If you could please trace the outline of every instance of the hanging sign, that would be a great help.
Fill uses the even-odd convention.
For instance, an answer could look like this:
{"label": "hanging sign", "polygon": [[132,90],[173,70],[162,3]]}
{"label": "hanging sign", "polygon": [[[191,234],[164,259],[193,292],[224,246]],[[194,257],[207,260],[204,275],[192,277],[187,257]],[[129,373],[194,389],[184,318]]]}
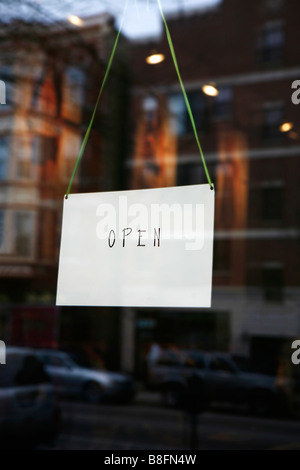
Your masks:
{"label": "hanging sign", "polygon": [[57,290],[57,305],[96,306],[174,307],[211,307],[214,212],[214,193],[209,184],[177,187],[100,193],[72,194],[64,201],[62,231]]}

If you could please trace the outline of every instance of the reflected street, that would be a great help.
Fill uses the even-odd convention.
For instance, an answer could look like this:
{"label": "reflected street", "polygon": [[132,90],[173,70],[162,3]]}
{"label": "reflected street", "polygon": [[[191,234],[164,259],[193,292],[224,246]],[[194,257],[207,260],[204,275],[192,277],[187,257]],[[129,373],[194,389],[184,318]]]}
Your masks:
{"label": "reflected street", "polygon": [[[88,405],[80,403],[65,402],[61,403],[63,416],[62,432],[52,446],[40,446],[39,449],[68,450],[76,449],[91,450],[189,450],[189,422],[185,414],[181,411],[164,409],[160,406],[156,394],[144,394],[138,395],[135,405],[118,406],[114,405]],[[210,411],[198,417],[198,450],[246,449],[250,450],[300,449],[300,420],[284,420],[257,418],[234,412],[222,412]]]}

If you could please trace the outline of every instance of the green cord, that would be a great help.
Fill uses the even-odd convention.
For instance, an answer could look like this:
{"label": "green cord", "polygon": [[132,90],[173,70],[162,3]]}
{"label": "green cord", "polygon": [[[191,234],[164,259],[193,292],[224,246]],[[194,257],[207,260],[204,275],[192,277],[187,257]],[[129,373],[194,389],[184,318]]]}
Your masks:
{"label": "green cord", "polygon": [[99,102],[106,82],[109,74],[114,57],[118,42],[121,31],[123,24],[129,0],[126,0],[126,2],[123,14],[118,33],[117,34],[113,48],[107,67],[101,87],[94,109],[91,119],[80,149],[70,181],[67,189],[66,196],[66,200],[70,192],[73,181],[78,167],[84,152],[90,133],[93,123]]}
{"label": "green cord", "polygon": [[169,29],[162,8],[160,0],[157,0],[162,19],[164,24],[169,45],[174,64],[178,77],[181,87],[185,102],[186,106],[190,119],[192,125],[196,140],[200,153],[206,176],[211,189],[213,189],[213,185],[207,168],[205,160],[200,143],[198,136],[196,127],[193,115],[191,108],[181,76],[173,44]]}

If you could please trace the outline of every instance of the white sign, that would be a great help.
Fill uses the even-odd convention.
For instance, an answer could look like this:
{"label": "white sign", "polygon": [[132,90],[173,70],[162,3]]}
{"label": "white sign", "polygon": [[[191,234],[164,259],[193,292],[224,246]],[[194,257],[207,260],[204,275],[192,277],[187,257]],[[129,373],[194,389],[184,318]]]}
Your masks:
{"label": "white sign", "polygon": [[62,232],[57,291],[57,305],[97,306],[173,307],[211,307],[213,241],[214,215],[214,192],[208,184],[176,187],[115,192],[80,194],[73,194],[64,200]]}

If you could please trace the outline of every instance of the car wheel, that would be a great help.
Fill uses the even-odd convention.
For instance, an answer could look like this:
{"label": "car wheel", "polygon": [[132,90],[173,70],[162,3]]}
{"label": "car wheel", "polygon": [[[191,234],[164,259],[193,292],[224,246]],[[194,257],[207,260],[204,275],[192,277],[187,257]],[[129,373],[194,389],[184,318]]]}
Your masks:
{"label": "car wheel", "polygon": [[101,387],[97,382],[91,381],[84,385],[83,392],[83,400],[88,403],[94,404],[98,403],[102,400],[103,396],[103,393]]}
{"label": "car wheel", "polygon": [[170,384],[165,386],[162,397],[164,405],[170,408],[177,408],[182,405],[183,399],[183,391],[181,386],[176,384]]}
{"label": "car wheel", "polygon": [[265,390],[255,390],[252,395],[250,402],[250,409],[253,414],[260,416],[266,416],[270,415],[273,411],[273,396],[269,391]]}

